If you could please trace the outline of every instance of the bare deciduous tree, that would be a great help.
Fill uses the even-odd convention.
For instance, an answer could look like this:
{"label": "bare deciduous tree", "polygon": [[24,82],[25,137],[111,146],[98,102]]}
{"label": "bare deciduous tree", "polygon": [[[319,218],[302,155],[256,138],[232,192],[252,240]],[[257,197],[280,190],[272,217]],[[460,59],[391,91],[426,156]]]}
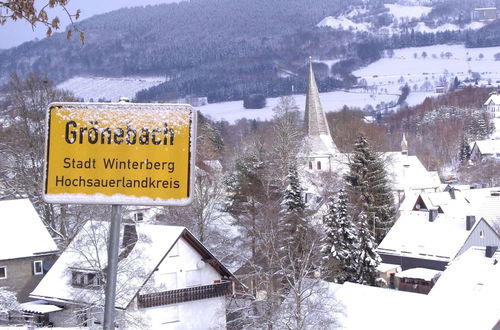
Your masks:
{"label": "bare deciduous tree", "polygon": [[73,32],[79,32],[81,42],[84,43],[84,33],[78,29],[74,22],[80,18],[80,9],[73,13],[67,7],[69,0],[25,1],[27,0],[6,0],[4,1],[0,1],[0,25],[4,25],[9,21],[23,20],[31,24],[33,30],[39,23],[47,29],[46,35],[51,37],[53,30],[60,30],[60,20],[58,16],[52,15],[52,10],[57,7],[61,9],[69,20],[71,28],[67,32],[67,39],[71,38]]}

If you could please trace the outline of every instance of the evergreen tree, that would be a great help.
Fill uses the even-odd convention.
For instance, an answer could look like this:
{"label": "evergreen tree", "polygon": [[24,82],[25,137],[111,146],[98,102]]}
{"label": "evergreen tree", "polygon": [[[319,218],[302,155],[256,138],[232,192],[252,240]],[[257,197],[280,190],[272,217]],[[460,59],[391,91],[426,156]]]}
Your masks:
{"label": "evergreen tree", "polygon": [[285,268],[290,268],[290,272],[301,268],[301,257],[306,250],[308,236],[311,232],[311,228],[307,222],[305,210],[306,205],[302,198],[303,190],[299,181],[296,165],[292,165],[287,176],[287,180],[288,184],[285,190],[281,205],[282,209],[281,211],[280,238],[280,250]]}
{"label": "evergreen tree", "polygon": [[370,285],[374,285],[378,276],[377,267],[381,263],[381,258],[375,250],[375,241],[368,224],[365,214],[363,212],[359,214],[358,221],[359,256],[359,260],[357,278],[358,283],[364,283]]}
{"label": "evergreen tree", "polygon": [[357,278],[358,260],[357,259],[359,244],[357,233],[356,225],[348,214],[347,209],[347,194],[342,190],[340,190],[336,201],[332,196],[327,205],[327,213],[323,220],[326,231],[326,235],[323,242],[322,253],[323,253],[322,268],[325,280],[333,281],[342,283],[346,281],[356,282]]}
{"label": "evergreen tree", "polygon": [[259,228],[258,226],[261,218],[261,206],[265,199],[264,186],[262,179],[262,172],[265,164],[254,155],[247,155],[237,160],[235,166],[235,170],[226,178],[225,182],[227,186],[227,199],[225,203],[225,210],[233,216],[235,220],[234,224],[240,227],[242,232],[242,239],[247,240],[251,248],[252,260],[255,260],[257,253],[257,240]]}
{"label": "evergreen tree", "polygon": [[471,151],[469,142],[466,136],[467,135],[463,135],[461,140],[461,144],[459,152],[459,159],[462,164],[467,162],[470,159]]}
{"label": "evergreen tree", "polygon": [[392,226],[395,220],[395,216],[396,212],[394,204],[394,198],[389,183],[383,160],[376,153],[371,150],[367,141],[363,136],[359,136],[356,141],[354,150],[349,167],[349,172],[345,177],[350,189],[351,196],[357,201],[358,211],[363,211],[367,216],[369,225],[373,232],[377,243],[380,243]]}

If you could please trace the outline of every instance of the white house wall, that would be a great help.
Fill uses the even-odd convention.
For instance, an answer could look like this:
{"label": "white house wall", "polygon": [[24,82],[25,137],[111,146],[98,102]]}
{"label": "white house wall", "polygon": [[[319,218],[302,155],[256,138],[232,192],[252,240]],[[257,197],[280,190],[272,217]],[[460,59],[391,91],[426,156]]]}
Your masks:
{"label": "white house wall", "polygon": [[154,286],[163,291],[196,286],[213,284],[215,280],[220,280],[221,276],[212,266],[202,261],[202,256],[190,245],[181,237],[179,240],[159,266],[157,271],[153,275]]}
{"label": "white house wall", "polygon": [[139,310],[147,324],[149,329],[168,330],[193,329],[226,329],[225,302],[225,296],[207,299],[187,302],[179,304],[173,305],[145,308]]}

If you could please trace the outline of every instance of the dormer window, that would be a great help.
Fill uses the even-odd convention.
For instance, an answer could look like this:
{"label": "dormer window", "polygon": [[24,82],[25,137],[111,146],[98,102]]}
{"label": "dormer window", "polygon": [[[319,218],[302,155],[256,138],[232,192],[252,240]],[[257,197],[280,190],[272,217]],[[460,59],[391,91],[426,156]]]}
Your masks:
{"label": "dormer window", "polygon": [[72,286],[76,287],[96,289],[102,286],[103,284],[102,276],[96,272],[86,271],[82,271],[72,270]]}
{"label": "dormer window", "polygon": [[135,220],[136,222],[140,222],[143,221],[143,213],[141,212],[137,212],[139,213],[135,213]]}

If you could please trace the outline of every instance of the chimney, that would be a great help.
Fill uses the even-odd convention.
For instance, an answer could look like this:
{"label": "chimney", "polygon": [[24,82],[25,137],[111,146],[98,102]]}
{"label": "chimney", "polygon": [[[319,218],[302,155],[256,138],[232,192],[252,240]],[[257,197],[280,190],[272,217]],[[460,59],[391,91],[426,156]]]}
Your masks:
{"label": "chimney", "polygon": [[455,192],[455,188],[451,187],[450,186],[449,192],[451,199],[455,200],[456,198]]}
{"label": "chimney", "polygon": [[486,246],[485,255],[485,257],[490,258],[492,258],[496,251],[498,247],[499,246]]}
{"label": "chimney", "polygon": [[122,250],[119,255],[118,257],[118,261],[125,259],[128,256],[135,246],[137,242],[138,238],[137,232],[135,224],[124,224],[122,247],[121,245]]}
{"label": "chimney", "polygon": [[438,213],[438,209],[429,209],[429,222],[433,222],[437,217]]}
{"label": "chimney", "polygon": [[471,230],[474,225],[476,221],[475,216],[466,216],[466,230],[469,231]]}

